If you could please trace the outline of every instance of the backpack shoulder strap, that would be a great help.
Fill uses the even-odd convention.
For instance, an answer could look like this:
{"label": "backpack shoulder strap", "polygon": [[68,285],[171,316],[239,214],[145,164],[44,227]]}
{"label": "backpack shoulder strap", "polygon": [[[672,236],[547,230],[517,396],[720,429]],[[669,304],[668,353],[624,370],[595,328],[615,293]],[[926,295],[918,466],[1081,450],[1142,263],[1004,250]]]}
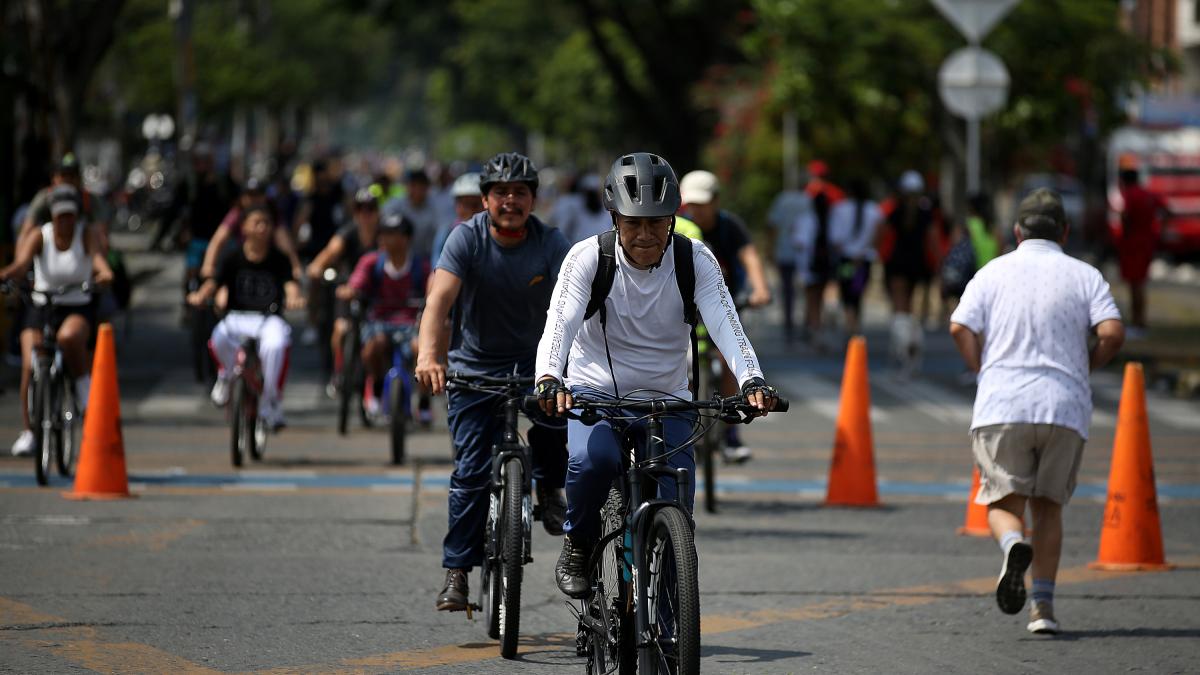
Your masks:
{"label": "backpack shoulder strap", "polygon": [[585,321],[590,318],[599,311],[601,315],[601,322],[606,322],[605,302],[611,290],[615,278],[616,268],[616,230],[609,230],[598,235],[599,249],[597,270],[592,282],[590,298],[584,316]]}
{"label": "backpack shoulder strap", "polygon": [[695,302],[695,272],[693,256],[693,243],[691,239],[681,234],[673,234],[674,263],[677,283],[684,307],[684,321],[693,328],[698,324],[697,308]]}

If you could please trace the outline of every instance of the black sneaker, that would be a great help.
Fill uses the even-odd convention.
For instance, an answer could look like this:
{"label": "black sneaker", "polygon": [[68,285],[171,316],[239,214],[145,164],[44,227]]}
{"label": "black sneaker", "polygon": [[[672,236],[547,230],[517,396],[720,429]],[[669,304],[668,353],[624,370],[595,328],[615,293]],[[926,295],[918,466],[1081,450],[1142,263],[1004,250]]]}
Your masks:
{"label": "black sneaker", "polygon": [[439,595],[436,602],[436,608],[441,611],[461,611],[466,610],[468,606],[469,588],[467,571],[462,569],[448,569],[446,576],[444,588]]}
{"label": "black sneaker", "polygon": [[589,542],[578,541],[568,533],[564,538],[563,547],[555,569],[556,582],[560,590],[571,598],[578,599],[586,598],[590,592],[590,586],[586,567],[592,546]]}
{"label": "black sneaker", "polygon": [[546,532],[553,536],[563,536],[566,517],[566,503],[561,491],[557,489],[545,488],[539,484],[536,491],[537,497],[537,509],[535,513],[540,519]]}
{"label": "black sneaker", "polygon": [[1028,543],[1022,541],[1013,544],[1006,555],[1000,576],[997,583],[996,592],[997,603],[1002,612],[1009,614],[1016,614],[1024,607],[1026,600],[1026,590],[1024,580],[1025,573],[1032,561],[1033,549]]}

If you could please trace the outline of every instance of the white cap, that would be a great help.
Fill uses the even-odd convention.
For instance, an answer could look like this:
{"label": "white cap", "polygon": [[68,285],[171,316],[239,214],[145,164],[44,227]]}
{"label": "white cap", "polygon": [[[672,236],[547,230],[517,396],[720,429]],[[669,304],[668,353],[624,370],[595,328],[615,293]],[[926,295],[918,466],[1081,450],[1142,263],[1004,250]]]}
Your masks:
{"label": "white cap", "polygon": [[907,193],[920,193],[924,191],[925,185],[924,180],[921,174],[914,170],[908,170],[903,173],[899,182],[900,191]]}
{"label": "white cap", "polygon": [[701,169],[687,173],[682,179],[680,183],[681,201],[686,204],[707,204],[713,201],[719,190],[719,181],[713,173]]}
{"label": "white cap", "polygon": [[475,172],[469,172],[461,175],[454,182],[451,189],[451,193],[454,198],[462,197],[481,196],[480,181],[480,174]]}

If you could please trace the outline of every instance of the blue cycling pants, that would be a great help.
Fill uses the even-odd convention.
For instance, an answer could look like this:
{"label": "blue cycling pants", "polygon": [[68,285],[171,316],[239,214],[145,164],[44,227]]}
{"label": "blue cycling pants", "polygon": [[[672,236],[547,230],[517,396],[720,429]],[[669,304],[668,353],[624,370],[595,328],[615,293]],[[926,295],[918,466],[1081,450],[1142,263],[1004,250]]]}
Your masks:
{"label": "blue cycling pants", "polygon": [[[500,396],[451,389],[448,393],[448,422],[455,450],[455,465],[450,479],[448,503],[448,530],[443,543],[443,566],[447,569],[469,569],[482,563],[484,552],[484,530],[488,513],[492,459],[492,447],[502,441],[504,426]],[[529,430],[528,437],[533,459],[532,478],[542,486],[554,489],[562,488],[566,466],[566,428],[554,429],[536,425]]]}
{"label": "blue cycling pants", "polygon": [[[593,540],[599,537],[599,511],[607,499],[609,487],[622,471],[622,432],[606,420],[590,426],[573,419],[568,421],[568,457],[566,483],[567,513],[565,532],[583,536],[585,540]],[[663,417],[664,438],[667,450],[673,449],[685,442],[693,432],[694,416]],[[676,469],[688,469],[688,484],[684,502],[689,512],[693,509],[695,490],[695,460],[693,448],[689,447],[671,455],[667,463]],[[646,437],[645,421],[638,421],[627,429],[639,448],[644,448]],[[677,493],[674,481],[659,477],[658,482],[658,494],[661,499],[673,499]],[[644,494],[643,498],[653,498],[653,494]],[[653,484],[646,484],[643,489],[648,490]]]}

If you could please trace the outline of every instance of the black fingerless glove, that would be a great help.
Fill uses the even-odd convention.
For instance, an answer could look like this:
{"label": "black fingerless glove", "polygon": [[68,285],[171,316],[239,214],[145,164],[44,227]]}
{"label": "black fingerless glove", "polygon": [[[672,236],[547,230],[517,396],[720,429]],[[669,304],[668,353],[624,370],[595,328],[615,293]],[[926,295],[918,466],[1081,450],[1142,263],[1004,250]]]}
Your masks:
{"label": "black fingerless glove", "polygon": [[539,400],[543,402],[548,401],[553,402],[557,402],[557,395],[561,392],[566,391],[564,385],[558,380],[554,378],[547,378],[538,382],[535,388],[535,392]]}
{"label": "black fingerless glove", "polygon": [[741,391],[743,396],[748,398],[755,393],[760,393],[769,398],[777,397],[777,391],[772,387],[766,384],[765,379],[758,377],[753,377],[742,385]]}

